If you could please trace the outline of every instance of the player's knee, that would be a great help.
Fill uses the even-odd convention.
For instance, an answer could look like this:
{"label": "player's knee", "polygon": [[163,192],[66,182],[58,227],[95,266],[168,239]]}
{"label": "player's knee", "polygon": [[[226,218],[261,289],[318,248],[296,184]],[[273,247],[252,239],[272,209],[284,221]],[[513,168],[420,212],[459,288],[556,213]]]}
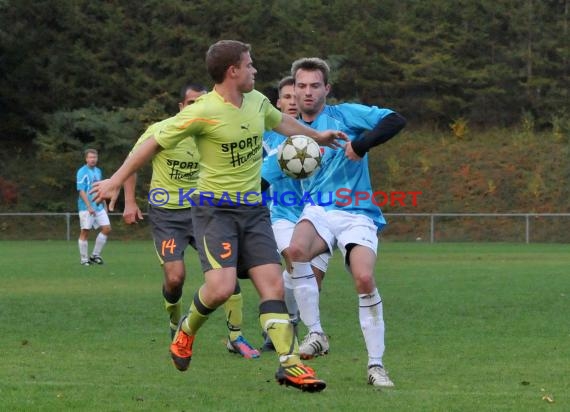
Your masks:
{"label": "player's knee", "polygon": [[355,287],[358,293],[369,293],[375,289],[375,283],[373,275],[370,273],[353,273],[353,277],[355,282]]}
{"label": "player's knee", "polygon": [[170,262],[166,262],[164,265],[164,275],[165,285],[170,288],[178,288],[184,286],[185,276],[185,270],[184,263],[180,261],[174,261]]}
{"label": "player's knee", "polygon": [[165,262],[163,267],[164,273],[164,280],[167,287],[175,288],[182,287],[184,283],[185,279],[185,268],[183,260],[177,260]]}
{"label": "player's knee", "polygon": [[218,306],[224,303],[233,295],[234,289],[235,288],[221,288],[209,293],[209,300],[213,302]]}
{"label": "player's knee", "polygon": [[107,236],[108,235],[110,234],[111,230],[111,226],[103,226],[101,230],[101,233]]}
{"label": "player's knee", "polygon": [[235,290],[235,283],[229,282],[223,279],[212,279],[206,278],[206,282],[200,290],[200,294],[206,304],[211,307],[217,307],[225,302],[234,294]]}
{"label": "player's knee", "polygon": [[169,273],[165,278],[165,283],[168,287],[173,288],[179,288],[183,286],[184,285],[185,277],[185,273],[176,272],[174,273]]}
{"label": "player's knee", "polygon": [[309,254],[308,248],[292,241],[288,248],[288,254],[292,262],[304,262],[308,261],[312,258]]}

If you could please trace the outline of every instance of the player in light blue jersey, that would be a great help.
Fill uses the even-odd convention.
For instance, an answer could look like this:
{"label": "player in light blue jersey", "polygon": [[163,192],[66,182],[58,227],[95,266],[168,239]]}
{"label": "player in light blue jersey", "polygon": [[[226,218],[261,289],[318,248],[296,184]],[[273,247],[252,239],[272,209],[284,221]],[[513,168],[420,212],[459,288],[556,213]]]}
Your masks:
{"label": "player in light blue jersey", "polygon": [[[279,253],[284,257],[286,267],[283,273],[285,301],[291,321],[295,327],[298,322],[298,307],[295,299],[291,277],[291,260],[289,256],[288,249],[294,228],[303,210],[301,181],[286,176],[281,170],[277,161],[277,154],[279,146],[285,141],[286,137],[273,131],[264,133],[263,143],[266,154],[262,168],[262,176],[270,185],[267,198],[270,209],[272,227]],[[279,96],[276,105],[282,112],[297,117],[297,109],[294,91],[294,79],[290,76],[284,78],[279,82],[278,89]],[[328,266],[329,254],[323,254],[314,258],[311,263],[319,286]],[[270,340],[267,336],[261,350],[267,351],[272,350],[273,346]]]}
{"label": "player in light blue jersey", "polygon": [[[334,152],[325,148],[322,156],[320,172],[303,184],[303,190],[311,194],[311,199],[323,206],[325,210],[340,210],[370,217],[380,232],[387,223],[380,209],[375,203],[370,178],[367,153],[363,151],[359,161],[350,160],[343,151]],[[350,103],[344,103],[334,106],[325,105],[322,111],[312,122],[302,122],[316,129],[330,125],[335,125],[343,130],[354,140],[367,130],[371,130],[378,121],[394,111]]]}
{"label": "player in light blue jersey", "polygon": [[368,165],[367,152],[373,147],[386,142],[400,131],[406,123],[404,118],[392,110],[355,104],[326,105],[326,98],[330,90],[328,79],[330,70],[326,62],[318,58],[305,58],[293,62],[291,73],[295,80],[295,92],[302,122],[318,130],[340,123],[344,132],[349,136],[344,152],[332,153],[325,148],[320,170],[303,184],[303,189],[324,200],[319,204],[306,206],[294,231],[289,250],[293,265],[292,278],[301,318],[310,331],[300,346],[301,357],[307,359],[328,352],[329,343],[320,323],[319,304],[319,293],[316,283],[311,277],[310,259],[327,250],[330,254],[335,246],[341,251],[347,268],[353,277],[359,300],[359,319],[368,353],[368,383],[381,387],[394,387],[383,365],[384,343],[384,326],[382,301],[376,286],[374,275],[378,242],[377,232],[383,228],[386,223],[379,208],[373,201]]}
{"label": "player in light blue jersey", "polygon": [[303,208],[299,201],[302,196],[302,190],[300,181],[287,176],[282,171],[277,160],[277,154],[279,147],[286,139],[286,137],[273,131],[265,133],[263,139],[264,143],[264,147],[267,153],[262,166],[262,177],[269,185],[269,193],[264,197],[271,211],[271,219],[272,223],[282,220],[292,221],[296,222],[301,213]]}
{"label": "player in light blue jersey", "polygon": [[[263,137],[263,143],[266,154],[262,168],[262,175],[266,181],[271,182],[270,191],[269,203],[271,214],[271,220],[273,224],[282,220],[296,222],[302,211],[302,206],[296,202],[297,197],[301,194],[300,182],[287,176],[281,171],[276,158],[279,146],[285,141],[286,137],[272,130],[265,133]],[[294,93],[294,79],[289,76],[280,81],[278,88],[279,97],[275,105],[284,113],[297,117],[297,111]],[[277,201],[270,201],[275,197]]]}
{"label": "player in light blue jersey", "polygon": [[[76,174],[76,186],[78,193],[78,206],[80,225],[80,232],[78,243],[80,254],[80,261],[81,265],[88,266],[92,264],[103,264],[101,253],[111,229],[110,222],[106,210],[106,206],[105,202],[97,203],[93,201],[94,195],[89,193],[92,188],[93,183],[102,180],[102,174],[100,169],[96,167],[98,160],[98,152],[94,149],[88,149],[84,151],[86,164],[79,169]],[[96,229],[101,227],[101,231],[97,236],[92,254],[88,256],[88,236],[91,229]]]}

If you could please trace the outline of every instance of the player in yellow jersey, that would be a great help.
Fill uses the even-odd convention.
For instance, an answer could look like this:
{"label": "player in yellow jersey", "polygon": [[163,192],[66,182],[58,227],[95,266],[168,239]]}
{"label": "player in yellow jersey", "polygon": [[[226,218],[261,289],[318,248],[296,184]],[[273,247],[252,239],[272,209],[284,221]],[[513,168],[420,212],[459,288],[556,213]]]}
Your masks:
{"label": "player in yellow jersey", "polygon": [[[149,204],[149,215],[156,251],[164,273],[164,280],[162,288],[165,308],[170,318],[171,339],[173,338],[182,314],[182,305],[181,300],[186,274],[184,259],[184,251],[189,244],[196,249],[192,222],[190,204],[177,202],[179,190],[185,191],[196,187],[199,168],[199,156],[193,139],[185,139],[174,148],[158,152],[152,159],[153,171],[148,198]],[[228,339],[226,345],[230,352],[237,353],[246,358],[259,358],[259,351],[253,348],[242,334],[241,327],[243,316],[243,298],[237,281],[234,293],[224,304],[228,330]],[[125,206],[123,217],[126,224],[132,224],[142,219],[142,214],[136,202],[135,192],[136,174],[132,174],[124,184]],[[208,90],[203,86],[195,83],[189,83],[182,87],[179,106],[180,110],[193,103]],[[138,140],[133,148],[133,152],[161,126],[157,123],[151,126]]]}
{"label": "player in yellow jersey", "polygon": [[255,70],[250,54],[250,45],[235,40],[223,40],[211,45],[206,55],[207,70],[215,83],[214,89],[183,110],[159,129],[134,152],[111,178],[98,183],[93,190],[97,200],[111,199],[116,195],[125,179],[148,161],[159,148],[167,149],[176,146],[182,139],[195,139],[200,156],[200,172],[196,191],[185,193],[183,198],[192,202],[192,216],[197,244],[206,281],[196,294],[189,313],[179,324],[178,330],[170,349],[175,366],[182,372],[189,367],[196,333],[212,312],[229,298],[233,292],[238,273],[238,262],[241,270],[246,270],[260,296],[260,323],[272,340],[279,358],[280,366],[276,374],[277,382],[311,392],[322,391],[327,383],[317,378],[313,369],[302,364],[298,352],[298,345],[283,298],[283,285],[279,256],[271,228],[268,209],[262,204],[261,189],[262,138],[264,131],[272,129],[286,136],[302,134],[312,137],[320,144],[335,148],[342,146],[338,139],[347,140],[346,135],[338,130],[317,131],[299,123],[292,117],[274,108],[265,96],[254,89]]}

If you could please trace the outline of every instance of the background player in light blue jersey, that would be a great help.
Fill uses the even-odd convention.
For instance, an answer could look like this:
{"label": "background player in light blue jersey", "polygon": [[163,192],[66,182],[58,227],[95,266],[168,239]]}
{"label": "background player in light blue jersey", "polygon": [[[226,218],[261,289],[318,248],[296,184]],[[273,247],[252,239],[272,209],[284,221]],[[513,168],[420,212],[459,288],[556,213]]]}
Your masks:
{"label": "background player in light blue jersey", "polygon": [[[97,203],[93,201],[94,195],[89,193],[92,188],[93,183],[102,180],[102,174],[100,169],[96,167],[98,160],[98,152],[94,149],[88,149],[84,151],[86,164],[79,169],[76,174],[76,186],[78,193],[78,206],[80,225],[81,230],[78,241],[81,265],[88,266],[92,264],[103,264],[101,253],[111,229],[110,222],[106,210],[106,206],[105,202]],[[101,230],[96,239],[94,248],[91,256],[88,255],[88,236],[91,229],[96,229],[101,227]]]}
{"label": "background player in light blue jersey", "polygon": [[366,153],[373,147],[386,142],[402,129],[406,122],[402,116],[391,110],[349,103],[332,106],[326,105],[326,98],[330,90],[328,79],[330,70],[326,62],[318,58],[305,58],[293,62],[291,73],[295,80],[295,92],[302,122],[318,130],[339,122],[350,140],[346,143],[344,152],[333,153],[325,149],[320,170],[306,182],[304,189],[315,195],[324,193],[331,196],[326,205],[306,206],[293,234],[289,250],[293,265],[292,279],[301,317],[310,331],[300,346],[301,357],[307,359],[327,352],[329,344],[321,325],[318,304],[319,294],[316,282],[310,278],[311,271],[310,260],[319,254],[327,251],[331,252],[336,245],[343,255],[347,269],[353,277],[359,300],[359,319],[368,353],[368,383],[382,387],[394,386],[383,366],[384,342],[384,326],[382,301],[375,284],[374,274],[378,241],[377,233],[386,223],[379,208],[371,200],[372,191]]}
{"label": "background player in light blue jersey", "polygon": [[[295,298],[290,274],[291,268],[291,260],[288,253],[288,249],[294,228],[303,210],[303,205],[299,202],[302,198],[302,190],[300,181],[286,176],[281,170],[276,159],[278,148],[286,140],[284,136],[273,131],[265,132],[263,139],[264,149],[267,154],[263,162],[262,176],[270,185],[268,197],[273,231],[279,252],[284,258],[286,265],[283,275],[285,300],[291,321],[295,326],[298,322],[298,308]],[[290,75],[279,81],[278,89],[279,97],[275,105],[283,112],[297,117],[297,107],[294,92],[294,80]],[[329,254],[323,254],[315,257],[312,261],[313,272],[319,286],[328,266]],[[273,346],[270,339],[266,336],[262,351],[272,350]]]}

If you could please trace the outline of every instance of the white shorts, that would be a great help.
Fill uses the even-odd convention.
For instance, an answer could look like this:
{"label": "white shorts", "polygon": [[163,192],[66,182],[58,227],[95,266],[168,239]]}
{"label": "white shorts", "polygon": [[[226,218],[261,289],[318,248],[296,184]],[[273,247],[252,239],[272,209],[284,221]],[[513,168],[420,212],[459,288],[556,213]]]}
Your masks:
{"label": "white shorts", "polygon": [[377,254],[378,242],[378,229],[373,220],[367,216],[361,214],[357,214],[335,210],[326,212],[328,217],[329,227],[335,237],[338,249],[341,251],[344,259],[346,259],[346,246],[350,244],[355,244],[367,247],[373,251],[375,255]]}
{"label": "white shorts", "polygon": [[96,229],[101,226],[110,226],[110,221],[106,211],[103,209],[92,215],[87,211],[79,211],[80,229],[85,230]]}
{"label": "white shorts", "polygon": [[299,220],[307,220],[311,222],[319,235],[327,244],[331,253],[334,247],[338,247],[342,254],[344,259],[346,258],[346,246],[349,244],[356,244],[368,247],[376,254],[378,245],[377,228],[372,219],[364,215],[351,213],[342,211],[327,211],[321,206],[306,206]]}
{"label": "white shorts", "polygon": [[310,222],[314,227],[319,236],[324,240],[328,248],[330,256],[331,256],[336,245],[334,234],[329,228],[329,225],[327,213],[322,206],[310,205],[305,207],[298,221],[306,220]]}
{"label": "white shorts", "polygon": [[[278,250],[280,254],[289,246],[293,233],[296,224],[286,219],[281,219],[273,223],[272,227]],[[328,267],[328,262],[331,256],[330,253],[322,253],[314,258],[311,262],[311,265],[314,266],[323,272],[326,272]]]}

